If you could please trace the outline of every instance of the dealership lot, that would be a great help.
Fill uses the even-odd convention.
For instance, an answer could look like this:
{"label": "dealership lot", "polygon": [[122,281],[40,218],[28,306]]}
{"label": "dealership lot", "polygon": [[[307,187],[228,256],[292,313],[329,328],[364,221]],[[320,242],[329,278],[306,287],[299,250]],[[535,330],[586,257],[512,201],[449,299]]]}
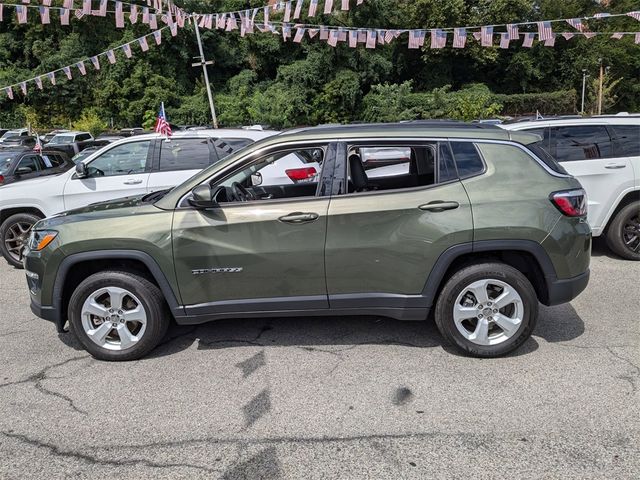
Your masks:
{"label": "dealership lot", "polygon": [[163,345],[140,362],[106,363],[92,360],[69,335],[57,336],[53,326],[30,313],[23,272],[0,263],[0,478],[42,478],[116,476],[123,478],[369,478],[498,477],[633,478],[640,469],[640,320],[638,315],[640,263],[618,260],[597,241],[592,262],[592,279],[587,291],[569,305],[542,309],[535,335],[519,350],[504,359],[482,360],[461,357],[445,346],[432,323],[395,321],[371,317],[227,320],[198,327],[173,327]]}

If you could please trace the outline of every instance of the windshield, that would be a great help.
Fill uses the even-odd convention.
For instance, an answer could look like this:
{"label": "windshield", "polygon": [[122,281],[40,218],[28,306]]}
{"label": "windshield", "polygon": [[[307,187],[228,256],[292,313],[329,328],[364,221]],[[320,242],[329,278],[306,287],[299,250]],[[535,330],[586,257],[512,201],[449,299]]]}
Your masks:
{"label": "windshield", "polygon": [[11,139],[18,138],[21,136],[21,132],[9,131],[8,132],[4,132],[6,133],[0,138],[7,140],[5,139]]}
{"label": "windshield", "polygon": [[72,161],[77,164],[78,163],[89,156],[97,151],[97,149],[87,149],[80,152],[74,156],[72,157]]}
{"label": "windshield", "polygon": [[74,139],[74,135],[56,135],[51,139],[50,144],[68,144],[72,143]]}
{"label": "windshield", "polygon": [[0,174],[5,174],[8,172],[12,162],[16,155],[15,153],[9,154],[4,153],[6,154],[0,154]]}

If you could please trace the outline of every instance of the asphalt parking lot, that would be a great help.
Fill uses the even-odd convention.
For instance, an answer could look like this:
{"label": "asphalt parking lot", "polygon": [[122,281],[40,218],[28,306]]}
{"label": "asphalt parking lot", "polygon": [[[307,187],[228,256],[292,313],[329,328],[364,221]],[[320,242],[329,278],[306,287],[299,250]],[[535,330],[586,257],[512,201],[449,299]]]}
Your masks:
{"label": "asphalt parking lot", "polygon": [[193,327],[173,327],[166,341],[148,359],[129,363],[105,363],[91,359],[68,334],[58,338],[53,325],[35,318],[30,311],[23,273],[0,262],[0,478],[211,478],[234,479],[323,478],[638,478],[640,467],[640,264],[618,260],[596,243],[589,289],[570,305],[543,309],[534,335],[517,353],[502,359],[482,360],[460,357],[444,345],[434,326],[425,322],[401,322],[371,317],[233,320]]}

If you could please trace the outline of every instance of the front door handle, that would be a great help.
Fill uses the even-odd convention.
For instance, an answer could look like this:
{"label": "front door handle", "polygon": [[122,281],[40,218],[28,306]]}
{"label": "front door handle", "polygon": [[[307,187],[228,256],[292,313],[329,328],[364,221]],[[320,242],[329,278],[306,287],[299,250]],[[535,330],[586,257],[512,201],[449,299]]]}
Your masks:
{"label": "front door handle", "polygon": [[421,205],[418,207],[420,210],[434,212],[439,212],[456,209],[459,207],[459,203],[454,201],[436,201]]}
{"label": "front door handle", "polygon": [[129,179],[123,182],[126,185],[134,185],[141,184],[143,180],[139,179]]}
{"label": "front door handle", "polygon": [[614,163],[610,163],[604,166],[607,169],[619,169],[626,168],[626,165],[624,164]]}
{"label": "front door handle", "polygon": [[316,213],[309,213],[295,212],[279,218],[281,222],[293,224],[300,224],[305,223],[312,222],[318,219],[319,215]]}

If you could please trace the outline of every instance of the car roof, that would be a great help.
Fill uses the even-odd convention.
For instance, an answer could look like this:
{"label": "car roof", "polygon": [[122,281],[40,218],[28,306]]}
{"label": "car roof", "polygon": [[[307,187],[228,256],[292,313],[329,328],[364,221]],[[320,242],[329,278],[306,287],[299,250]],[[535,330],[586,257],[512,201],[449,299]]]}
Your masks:
{"label": "car roof", "polygon": [[636,125],[640,127],[640,114],[626,114],[624,115],[605,115],[584,117],[574,116],[569,116],[534,119],[501,125],[501,128],[512,130],[516,130],[550,126],[555,125],[565,126],[578,125]]}
{"label": "car roof", "polygon": [[66,136],[82,134],[90,134],[90,132],[82,131],[62,131],[55,134],[57,136]]}

